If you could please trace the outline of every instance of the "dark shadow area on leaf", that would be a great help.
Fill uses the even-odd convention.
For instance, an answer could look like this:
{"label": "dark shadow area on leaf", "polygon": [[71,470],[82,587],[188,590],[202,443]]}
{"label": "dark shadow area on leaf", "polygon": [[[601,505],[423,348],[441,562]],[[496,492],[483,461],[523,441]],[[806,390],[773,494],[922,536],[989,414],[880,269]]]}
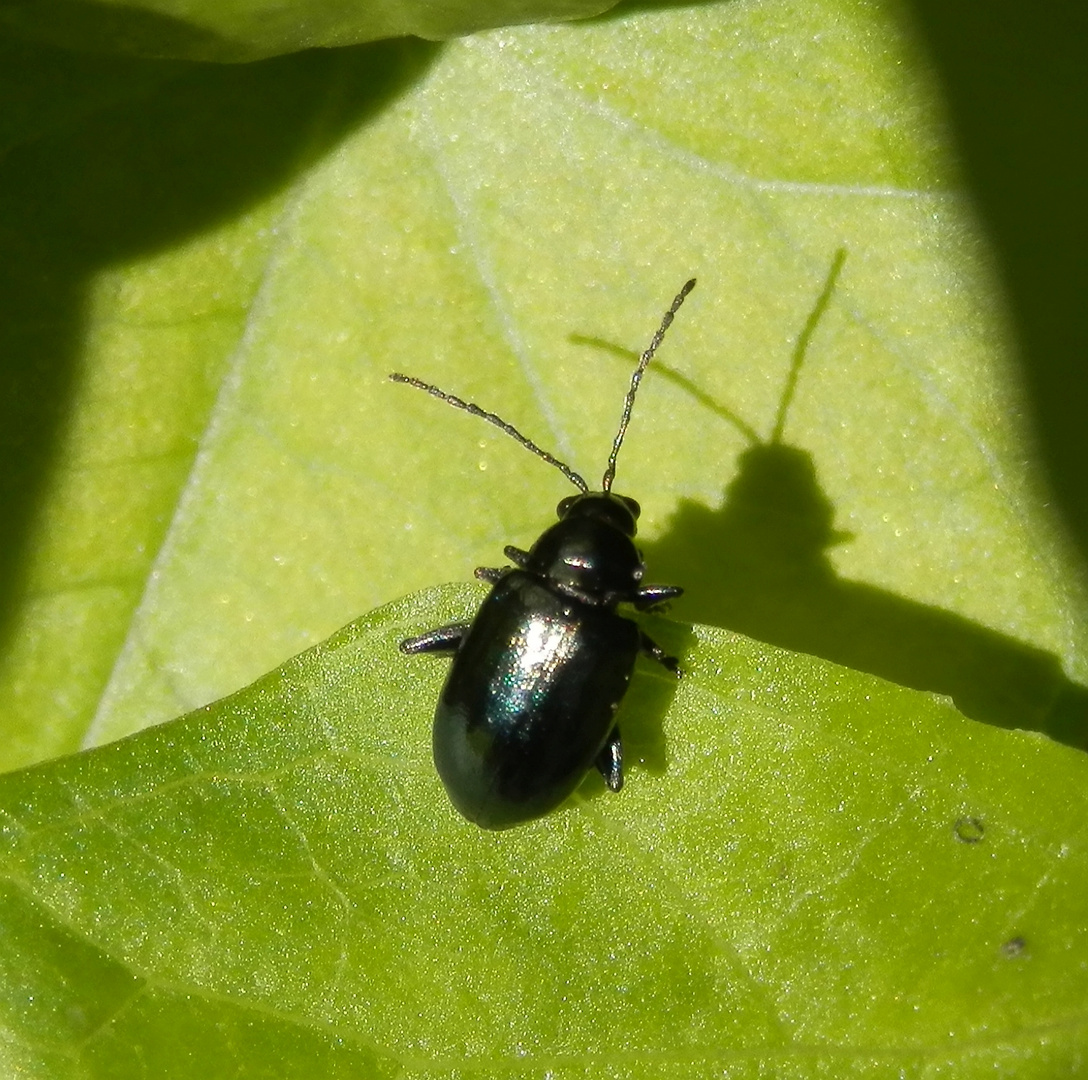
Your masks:
{"label": "dark shadow area on leaf", "polygon": [[827,552],[847,538],[834,530],[832,505],[821,487],[811,454],[793,446],[771,443],[750,447],[741,455],[739,471],[726,490],[723,504],[716,510],[683,500],[660,541],[643,545],[647,561],[657,575],[682,581],[687,590],[677,613],[693,620],[721,626],[775,645],[810,654],[914,688],[948,695],[966,716],[999,727],[1036,729],[1070,745],[1088,748],[1088,690],[1067,680],[1055,656],[960,616],[836,574]]}
{"label": "dark shadow area on leaf", "polygon": [[1088,201],[1084,197],[1084,177],[1088,169],[1088,141],[1082,133],[1088,82],[1085,47],[1088,42],[1088,6],[1064,3],[1041,10],[1009,0],[979,5],[950,4],[937,0],[913,0],[911,33],[920,37],[940,78],[962,165],[996,253],[1011,304],[1041,458],[1058,507],[1086,563],[1088,557],[1088,439],[1085,435],[1088,412],[1088,264]]}
{"label": "dark shadow area on leaf", "polygon": [[119,54],[122,65],[128,57],[162,58],[181,57],[215,60],[235,58],[244,51],[240,46],[197,24],[135,6],[73,0],[0,0],[0,25],[26,39],[56,48],[81,52],[97,52],[107,56]]}
{"label": "dark shadow area on leaf", "polygon": [[[692,391],[699,402],[742,432],[751,445],[740,455],[739,468],[717,510],[683,499],[660,540],[641,545],[652,579],[682,584],[686,593],[677,603],[678,617],[716,625],[774,645],[814,655],[906,686],[950,696],[964,715],[998,727],[1037,729],[1069,745],[1088,749],[1088,689],[1067,679],[1056,656],[958,615],[838,576],[827,552],[853,537],[834,528],[834,506],[821,486],[813,456],[781,441],[810,338],[831,299],[845,253],[835,257],[822,293],[798,338],[769,441],[726,406],[712,400],[663,363],[656,374]],[[609,346],[607,350],[637,361],[628,351]],[[591,344],[595,339],[574,336],[573,340]]]}
{"label": "dark shadow area on leaf", "polygon": [[23,143],[38,141],[81,119],[119,102],[149,93],[156,87],[187,73],[193,65],[75,53],[9,37],[0,28],[0,161],[12,149]]}
{"label": "dark shadow area on leaf", "polygon": [[675,656],[680,662],[679,677],[675,676],[651,660],[640,660],[632,684],[632,689],[625,699],[618,717],[624,739],[625,754],[629,763],[637,763],[652,774],[662,775],[667,767],[666,741],[663,730],[663,721],[671,706],[684,675],[686,658],[694,642],[694,634],[688,624],[652,616],[641,616],[639,622],[644,631],[671,656]]}
{"label": "dark shadow area on leaf", "polygon": [[[33,143],[24,143],[0,162],[0,298],[0,386],[0,499],[4,523],[0,544],[0,648],[7,642],[15,599],[35,587],[26,578],[29,536],[42,508],[76,380],[88,280],[101,268],[176,244],[234,216],[278,190],[422,74],[440,47],[411,40],[335,51],[315,51],[244,66],[186,65],[170,64],[171,81]],[[195,454],[195,440],[175,448],[180,459]]]}

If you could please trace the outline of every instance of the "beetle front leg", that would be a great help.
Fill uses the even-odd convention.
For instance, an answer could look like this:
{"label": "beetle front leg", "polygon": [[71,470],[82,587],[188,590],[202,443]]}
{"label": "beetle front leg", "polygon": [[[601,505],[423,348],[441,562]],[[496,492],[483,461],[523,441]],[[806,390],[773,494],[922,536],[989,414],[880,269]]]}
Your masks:
{"label": "beetle front leg", "polygon": [[683,594],[683,588],[678,586],[649,585],[638,588],[633,601],[633,606],[640,611],[647,611]]}
{"label": "beetle front leg", "polygon": [[504,549],[504,554],[518,567],[523,569],[527,566],[529,559],[529,553],[512,545],[507,545]]}
{"label": "beetle front leg", "polygon": [[466,623],[456,623],[434,629],[422,635],[402,640],[399,646],[401,651],[407,654],[425,653],[454,654],[457,650],[470,625]]}
{"label": "beetle front leg", "polygon": [[618,727],[614,727],[606,742],[598,754],[594,762],[595,766],[602,776],[608,789],[613,792],[619,792],[623,785],[623,752],[621,738]]}
{"label": "beetle front leg", "polygon": [[665,653],[650,637],[640,630],[639,632],[641,652],[656,661],[679,677],[681,673],[678,659]]}
{"label": "beetle front leg", "polygon": [[497,584],[508,571],[508,568],[477,567],[474,571],[474,575],[477,579],[493,585]]}

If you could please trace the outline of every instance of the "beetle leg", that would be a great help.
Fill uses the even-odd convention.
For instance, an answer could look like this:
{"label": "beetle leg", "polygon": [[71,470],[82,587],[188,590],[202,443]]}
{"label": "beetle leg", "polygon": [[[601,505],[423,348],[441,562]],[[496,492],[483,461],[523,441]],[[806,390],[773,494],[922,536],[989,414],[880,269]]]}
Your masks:
{"label": "beetle leg", "polygon": [[650,585],[638,588],[632,603],[637,610],[644,611],[650,610],[658,605],[682,595],[684,588],[677,586]]}
{"label": "beetle leg", "polygon": [[505,575],[507,569],[501,568],[477,567],[474,572],[474,576],[478,579],[493,585],[498,583],[501,578]]}
{"label": "beetle leg", "polygon": [[437,628],[419,636],[405,639],[400,642],[400,650],[406,654],[427,653],[456,653],[468,628],[468,623],[457,623]]}
{"label": "beetle leg", "polygon": [[677,658],[666,654],[650,637],[640,630],[640,648],[642,652],[678,676],[681,674]]}
{"label": "beetle leg", "polygon": [[504,554],[518,567],[524,569],[528,563],[529,557],[529,553],[512,545],[509,545],[504,548]]}
{"label": "beetle leg", "polygon": [[603,777],[606,785],[611,792],[619,792],[623,785],[623,751],[621,738],[618,727],[614,727],[606,742],[595,759],[595,766]]}

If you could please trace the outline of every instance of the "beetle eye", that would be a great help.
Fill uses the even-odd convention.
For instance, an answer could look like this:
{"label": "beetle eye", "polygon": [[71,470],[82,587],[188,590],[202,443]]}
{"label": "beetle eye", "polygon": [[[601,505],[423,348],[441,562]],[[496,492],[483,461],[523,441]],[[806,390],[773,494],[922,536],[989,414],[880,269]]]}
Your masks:
{"label": "beetle eye", "polygon": [[641,510],[639,503],[635,500],[631,498],[623,496],[619,496],[636,520],[639,518]]}
{"label": "beetle eye", "polygon": [[576,495],[566,497],[559,502],[556,512],[559,519],[564,519],[572,506],[581,496]]}

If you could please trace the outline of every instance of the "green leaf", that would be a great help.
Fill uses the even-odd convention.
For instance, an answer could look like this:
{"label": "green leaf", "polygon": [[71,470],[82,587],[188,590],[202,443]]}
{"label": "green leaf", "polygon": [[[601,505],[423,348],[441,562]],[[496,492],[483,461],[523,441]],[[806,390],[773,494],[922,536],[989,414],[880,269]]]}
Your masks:
{"label": "green leaf", "polygon": [[[506,30],[438,47],[403,41],[240,66],[105,64],[20,45],[0,165],[1,506],[0,764],[11,769],[169,721],[271,673],[242,695],[126,743],[5,779],[4,1063],[36,1074],[325,1075],[474,1071],[784,1075],[939,1071],[1068,1075],[1083,1052],[1083,755],[1009,726],[1083,738],[1088,674],[1082,565],[1061,533],[1030,438],[1010,322],[929,74],[895,10],[828,1],[628,11],[583,25]],[[365,610],[499,561],[503,544],[530,545],[570,485],[493,429],[385,378],[402,369],[493,409],[593,480],[603,467],[632,365],[682,281],[699,277],[641,388],[616,487],[638,499],[650,577],[688,587],[673,614],[844,663],[852,672],[703,629],[661,736],[669,685],[644,672],[624,707],[638,767],[618,801],[593,793],[543,822],[493,838],[457,821],[431,771],[425,731],[443,664],[400,658],[392,642],[471,608],[470,591],[412,598],[273,671]],[[978,725],[932,699],[861,675],[948,694]]]}
{"label": "green leaf", "polygon": [[[569,804],[546,819],[497,834],[464,823],[448,804],[430,762],[425,728],[446,662],[398,654],[402,636],[472,611],[480,589],[459,586],[418,595],[370,614],[232,697],[132,739],[0,780],[5,958],[5,1073],[41,1076],[417,1076],[468,1070],[479,1075],[854,1075],[949,1070],[956,1075],[1068,1075],[1085,1051],[1088,932],[1080,915],[1088,886],[1088,758],[1041,737],[974,724],[937,699],[718,630],[697,627],[679,684],[649,664],[637,674],[621,718],[639,759],[618,797],[592,777]],[[656,620],[653,634],[683,647],[682,627]],[[1032,786],[1045,775],[1049,798],[1042,804]],[[660,705],[676,693],[662,726]]]}

